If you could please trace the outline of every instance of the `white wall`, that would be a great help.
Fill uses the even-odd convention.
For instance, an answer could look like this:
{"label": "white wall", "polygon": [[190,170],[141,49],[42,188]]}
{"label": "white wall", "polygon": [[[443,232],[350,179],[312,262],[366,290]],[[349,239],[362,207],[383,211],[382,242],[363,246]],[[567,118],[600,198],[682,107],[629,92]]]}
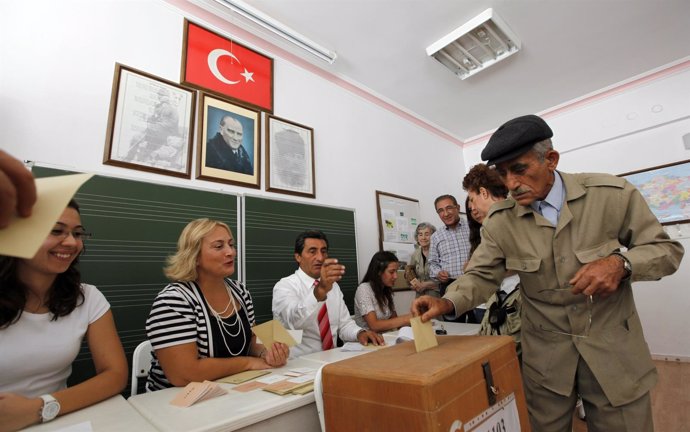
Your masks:
{"label": "white wall", "polygon": [[[690,64],[672,74],[657,73],[658,78],[637,86],[630,86],[622,92],[613,93],[592,103],[571,110],[565,109],[555,116],[545,115],[554,132],[553,145],[561,154],[559,169],[568,172],[604,172],[619,174],[690,159],[690,151],[684,148],[682,137],[690,131]],[[658,282],[636,283],[633,289],[647,340],[654,355],[690,360],[690,315],[688,309],[690,302],[690,290],[687,282],[690,278],[690,259],[686,256],[677,273]],[[690,224],[666,226],[667,233],[682,243],[687,253],[690,249]],[[465,148],[466,167],[481,162],[480,154],[485,142]]]}
{"label": "white wall", "polygon": [[108,1],[104,0],[30,1],[29,2],[0,1],[0,60],[0,146],[19,158],[50,164],[62,168],[199,188],[257,195],[356,209],[360,278],[364,272],[371,256],[378,248],[378,232],[374,190],[420,199],[422,219],[438,223],[432,201],[437,195],[458,191],[464,165],[462,149],[430,132],[308,71],[265,51],[274,58],[274,89],[275,115],[314,127],[317,200],[304,199],[205,181],[179,179],[103,165],[102,160],[114,66],[118,62],[172,81],[179,81],[184,12],[161,0]]}

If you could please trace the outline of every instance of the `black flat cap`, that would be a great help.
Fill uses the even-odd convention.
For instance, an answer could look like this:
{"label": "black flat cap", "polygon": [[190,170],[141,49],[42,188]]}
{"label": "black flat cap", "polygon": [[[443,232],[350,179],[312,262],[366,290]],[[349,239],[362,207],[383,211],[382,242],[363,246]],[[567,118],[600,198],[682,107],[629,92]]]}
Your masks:
{"label": "black flat cap", "polygon": [[552,137],[553,133],[551,129],[542,118],[535,115],[525,115],[508,121],[498,128],[491,137],[481,154],[482,160],[486,161],[489,166],[516,158],[530,150],[535,143]]}

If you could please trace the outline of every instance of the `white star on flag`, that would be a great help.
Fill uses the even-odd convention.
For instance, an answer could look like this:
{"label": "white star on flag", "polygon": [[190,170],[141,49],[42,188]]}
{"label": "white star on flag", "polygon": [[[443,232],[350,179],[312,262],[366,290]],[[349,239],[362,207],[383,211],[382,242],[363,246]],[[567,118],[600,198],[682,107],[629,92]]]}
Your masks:
{"label": "white star on flag", "polygon": [[245,67],[244,69],[244,72],[239,75],[241,75],[245,78],[245,82],[253,81],[254,83],[253,74],[253,73],[248,71]]}

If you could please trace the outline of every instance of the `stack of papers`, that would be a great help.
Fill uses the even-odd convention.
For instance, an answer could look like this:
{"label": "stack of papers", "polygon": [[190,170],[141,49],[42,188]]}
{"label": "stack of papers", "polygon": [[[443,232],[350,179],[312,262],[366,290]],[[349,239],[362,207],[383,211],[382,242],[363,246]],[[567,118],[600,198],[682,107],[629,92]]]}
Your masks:
{"label": "stack of papers", "polygon": [[173,405],[181,407],[188,407],[196,403],[223,395],[228,393],[227,391],[220,387],[217,383],[209,381],[205,381],[203,382],[191,382],[179,393],[175,397],[170,403]]}

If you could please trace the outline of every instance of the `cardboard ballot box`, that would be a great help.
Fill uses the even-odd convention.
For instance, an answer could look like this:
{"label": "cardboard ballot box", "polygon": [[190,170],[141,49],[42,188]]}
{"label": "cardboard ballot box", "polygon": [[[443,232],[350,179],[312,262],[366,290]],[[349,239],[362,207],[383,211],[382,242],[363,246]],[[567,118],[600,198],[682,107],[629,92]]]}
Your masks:
{"label": "cardboard ballot box", "polygon": [[327,365],[323,369],[323,394],[326,430],[330,432],[347,431],[370,431],[374,432],[395,431],[427,432],[438,431],[448,432],[491,431],[513,432],[530,430],[521,377],[513,339],[507,336],[438,336],[439,346],[417,353],[412,341]]}

